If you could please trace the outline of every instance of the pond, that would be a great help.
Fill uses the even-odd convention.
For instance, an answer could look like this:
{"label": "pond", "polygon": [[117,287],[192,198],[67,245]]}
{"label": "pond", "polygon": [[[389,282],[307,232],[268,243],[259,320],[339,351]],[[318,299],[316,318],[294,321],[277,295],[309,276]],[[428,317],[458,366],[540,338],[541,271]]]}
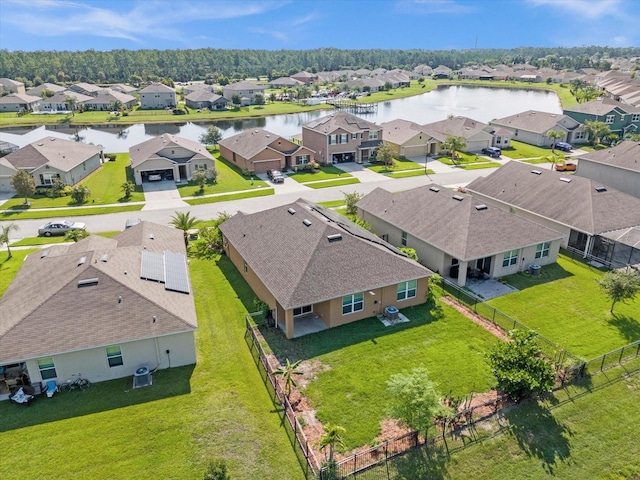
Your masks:
{"label": "pond", "polygon": [[[376,112],[358,115],[377,124],[400,118],[422,124],[430,123],[446,119],[449,115],[464,116],[486,123],[494,119],[530,110],[535,110],[553,113],[563,113],[557,94],[544,91],[461,86],[451,86],[442,88],[417,96],[379,103]],[[213,124],[220,128],[225,138],[247,129],[262,128],[287,138],[301,133],[304,124],[328,114],[328,110],[308,112],[242,120],[225,120],[213,122],[189,122],[173,124],[138,124],[129,126],[117,125],[98,125],[86,128],[65,127],[55,125],[30,129],[0,129],[0,140],[23,146],[50,135],[61,138],[77,138],[84,142],[102,145],[106,152],[125,152],[131,147],[154,136],[169,133],[197,141],[208,125]]]}

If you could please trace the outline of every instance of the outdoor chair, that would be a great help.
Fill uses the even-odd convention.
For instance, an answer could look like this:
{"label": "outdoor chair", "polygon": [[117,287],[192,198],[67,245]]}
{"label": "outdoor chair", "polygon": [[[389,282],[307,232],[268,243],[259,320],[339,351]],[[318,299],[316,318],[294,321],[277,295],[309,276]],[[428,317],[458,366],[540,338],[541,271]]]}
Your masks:
{"label": "outdoor chair", "polygon": [[44,391],[49,399],[50,398],[55,394],[53,393],[55,393],[59,391],[58,387],[55,381],[51,380],[46,383]]}
{"label": "outdoor chair", "polygon": [[19,388],[16,392],[11,394],[9,397],[10,401],[22,405],[29,406],[31,402],[35,397],[34,395],[27,392],[33,392],[32,388],[25,386]]}

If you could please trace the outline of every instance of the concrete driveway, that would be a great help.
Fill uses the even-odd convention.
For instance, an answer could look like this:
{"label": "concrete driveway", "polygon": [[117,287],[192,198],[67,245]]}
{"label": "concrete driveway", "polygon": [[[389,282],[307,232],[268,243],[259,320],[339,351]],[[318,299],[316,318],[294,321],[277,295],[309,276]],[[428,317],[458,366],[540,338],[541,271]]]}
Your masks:
{"label": "concrete driveway", "polygon": [[144,211],[153,210],[158,210],[184,207],[189,205],[181,199],[178,190],[174,181],[170,180],[162,180],[164,181],[150,182],[143,182],[143,189],[146,203],[142,210]]}

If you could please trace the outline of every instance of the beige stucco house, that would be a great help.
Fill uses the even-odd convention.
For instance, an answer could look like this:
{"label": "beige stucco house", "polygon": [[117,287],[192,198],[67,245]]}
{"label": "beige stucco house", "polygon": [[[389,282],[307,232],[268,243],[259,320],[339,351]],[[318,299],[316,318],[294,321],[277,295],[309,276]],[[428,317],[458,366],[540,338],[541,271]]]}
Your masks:
{"label": "beige stucco house", "polygon": [[169,86],[159,83],[153,83],[139,91],[141,109],[163,109],[168,107],[173,108],[177,105],[177,99],[175,90]]}
{"label": "beige stucco house", "polygon": [[234,95],[238,95],[242,99],[248,100],[242,104],[253,104],[255,101],[255,94],[265,95],[264,94],[266,88],[264,85],[260,85],[247,81],[242,81],[223,86],[223,97],[232,102]]}
{"label": "beige stucco house", "polygon": [[582,125],[577,121],[566,115],[531,110],[499,119],[491,120],[490,125],[504,129],[511,133],[511,139],[537,146],[545,146],[550,147],[554,141],[547,136],[549,131],[553,130],[563,132],[566,137],[555,140],[571,143],[585,143],[587,140],[587,135]]}
{"label": "beige stucco house", "polygon": [[441,144],[446,140],[446,135],[430,130],[426,127],[413,122],[401,119],[397,119],[388,122],[382,123],[384,142],[392,146],[395,158],[406,157],[423,157],[434,155],[441,150]]}
{"label": "beige stucco house", "polygon": [[38,111],[40,107],[41,98],[39,97],[21,93],[15,93],[0,97],[0,112],[23,112]]}
{"label": "beige stucco house", "polygon": [[473,152],[479,152],[484,148],[494,146],[502,148],[507,148],[510,144],[510,139],[509,132],[496,132],[496,128],[470,118],[461,116],[459,116],[423,125],[429,132],[436,132],[446,137],[451,136],[460,137],[464,139],[467,145],[464,151]]}

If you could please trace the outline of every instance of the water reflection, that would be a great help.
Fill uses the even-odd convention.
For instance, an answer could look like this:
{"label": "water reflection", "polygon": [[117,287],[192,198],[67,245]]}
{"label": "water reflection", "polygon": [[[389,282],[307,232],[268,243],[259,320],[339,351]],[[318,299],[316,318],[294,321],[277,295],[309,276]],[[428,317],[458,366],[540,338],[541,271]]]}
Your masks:
{"label": "water reflection", "polygon": [[[418,96],[379,103],[376,112],[360,115],[370,121],[380,123],[400,118],[422,124],[443,120],[450,115],[463,115],[485,123],[491,120],[529,110],[536,110],[554,113],[563,113],[557,95],[552,92],[533,90],[499,89],[478,87],[454,86],[438,89]],[[163,133],[171,133],[196,141],[209,125],[214,124],[221,130],[223,137],[229,137],[247,129],[263,128],[287,138],[300,134],[304,124],[328,114],[327,110],[238,120],[222,120],[214,122],[190,122],[171,124],[99,125],[84,128],[53,125],[31,129],[12,129],[0,130],[0,140],[12,142],[21,147],[47,136],[70,139],[83,136],[85,142],[102,145],[106,152],[125,152],[131,146]]]}

